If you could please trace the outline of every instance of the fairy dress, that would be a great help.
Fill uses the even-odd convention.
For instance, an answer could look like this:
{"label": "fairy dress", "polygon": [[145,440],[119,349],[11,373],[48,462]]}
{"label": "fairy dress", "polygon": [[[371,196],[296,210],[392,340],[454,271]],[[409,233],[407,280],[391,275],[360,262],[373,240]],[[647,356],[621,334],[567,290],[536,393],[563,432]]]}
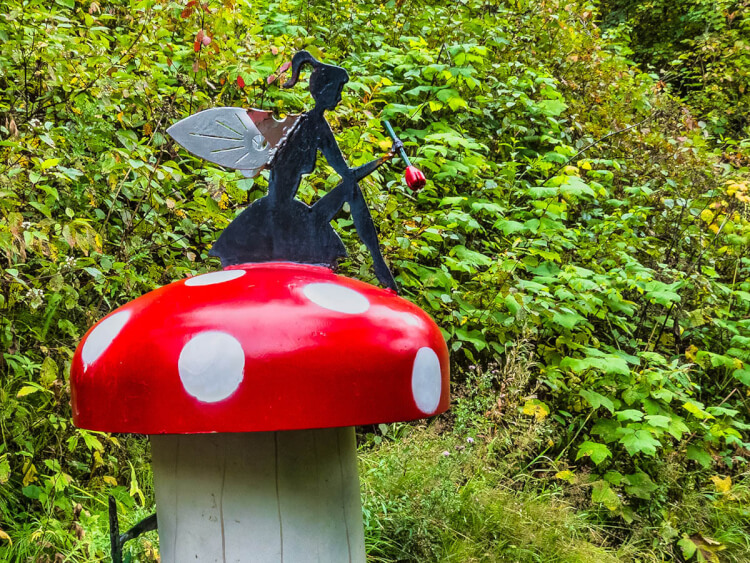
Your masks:
{"label": "fairy dress", "polygon": [[[250,262],[285,261],[335,266],[339,259],[348,255],[341,239],[330,224],[330,218],[316,209],[295,198],[302,176],[314,170],[317,152],[320,148],[320,124],[315,116],[305,113],[300,118],[282,146],[277,151],[270,166],[268,194],[255,201],[230,223],[210,250],[210,254],[220,258],[223,267]],[[324,119],[325,128],[322,132],[332,134]]]}

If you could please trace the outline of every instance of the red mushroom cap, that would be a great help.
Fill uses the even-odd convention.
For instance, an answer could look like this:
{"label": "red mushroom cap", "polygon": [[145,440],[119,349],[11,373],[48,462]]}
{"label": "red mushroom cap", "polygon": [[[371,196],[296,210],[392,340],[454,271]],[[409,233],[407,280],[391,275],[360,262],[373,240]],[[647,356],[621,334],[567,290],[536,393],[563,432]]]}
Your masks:
{"label": "red mushroom cap", "polygon": [[75,353],[71,371],[73,419],[77,426],[93,430],[150,434],[267,431],[359,425],[417,419],[445,412],[449,403],[449,363],[447,347],[438,327],[424,311],[390,291],[338,275],[324,267],[285,263],[244,264],[168,284],[121,307],[89,329]]}

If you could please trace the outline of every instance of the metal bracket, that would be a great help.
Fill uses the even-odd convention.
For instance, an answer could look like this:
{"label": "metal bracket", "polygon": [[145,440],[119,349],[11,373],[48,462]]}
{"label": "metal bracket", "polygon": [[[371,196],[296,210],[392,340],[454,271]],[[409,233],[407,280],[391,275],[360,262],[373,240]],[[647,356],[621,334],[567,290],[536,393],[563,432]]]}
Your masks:
{"label": "metal bracket", "polygon": [[121,535],[119,529],[119,523],[117,513],[117,504],[115,498],[110,495],[108,500],[109,508],[110,539],[112,559],[112,563],[123,563],[123,555],[122,551],[124,543],[139,536],[144,533],[150,531],[157,530],[157,515],[154,514],[146,518]]}

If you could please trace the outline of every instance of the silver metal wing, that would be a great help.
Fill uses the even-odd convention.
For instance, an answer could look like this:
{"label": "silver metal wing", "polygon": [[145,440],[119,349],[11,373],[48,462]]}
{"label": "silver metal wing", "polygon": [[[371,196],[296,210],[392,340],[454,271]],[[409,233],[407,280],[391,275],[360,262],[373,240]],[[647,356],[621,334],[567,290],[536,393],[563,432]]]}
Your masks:
{"label": "silver metal wing", "polygon": [[166,132],[178,143],[191,153],[201,158],[228,168],[239,169],[245,176],[254,177],[269,164],[275,151],[281,145],[297,122],[298,116],[290,116],[281,121],[274,119],[271,112],[230,107],[220,107],[205,110],[184,119],[170,127]]}

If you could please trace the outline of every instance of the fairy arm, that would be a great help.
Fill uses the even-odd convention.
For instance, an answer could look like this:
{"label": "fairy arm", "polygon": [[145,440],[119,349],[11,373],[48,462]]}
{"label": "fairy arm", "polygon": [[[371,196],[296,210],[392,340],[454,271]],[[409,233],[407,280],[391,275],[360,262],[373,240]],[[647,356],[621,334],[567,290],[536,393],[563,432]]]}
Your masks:
{"label": "fairy arm", "polygon": [[398,287],[392,275],[381,254],[376,230],[362,193],[356,182],[371,173],[381,165],[392,157],[392,155],[385,156],[353,169],[348,167],[327,123],[319,147],[325,158],[342,178],[342,182],[317,202],[312,208],[326,221],[330,221],[341,208],[344,202],[349,202],[352,219],[358,234],[372,256],[374,269],[377,277],[385,286],[398,292]]}
{"label": "fairy arm", "polygon": [[318,147],[321,152],[328,162],[343,179],[354,179],[353,174],[355,169],[351,169],[346,162],[327,121],[323,120],[323,125],[320,129],[321,134],[319,138],[319,142]]}
{"label": "fairy arm", "polygon": [[350,168],[345,161],[340,149],[330,128],[326,121],[319,147],[322,153],[328,162],[342,178],[351,178],[357,183],[369,175],[382,165],[392,159],[399,148],[396,143],[388,153],[380,157],[355,168]]}
{"label": "fairy arm", "polygon": [[[320,139],[319,148],[328,162],[342,178],[342,182],[318,201],[314,206],[318,212],[329,221],[336,215],[345,202],[352,202],[356,195],[358,188],[356,184],[394,156],[399,147],[396,143],[390,152],[376,159],[355,168],[350,168],[345,161],[340,149],[328,124],[324,122],[323,134]],[[366,226],[365,231],[370,230]]]}

